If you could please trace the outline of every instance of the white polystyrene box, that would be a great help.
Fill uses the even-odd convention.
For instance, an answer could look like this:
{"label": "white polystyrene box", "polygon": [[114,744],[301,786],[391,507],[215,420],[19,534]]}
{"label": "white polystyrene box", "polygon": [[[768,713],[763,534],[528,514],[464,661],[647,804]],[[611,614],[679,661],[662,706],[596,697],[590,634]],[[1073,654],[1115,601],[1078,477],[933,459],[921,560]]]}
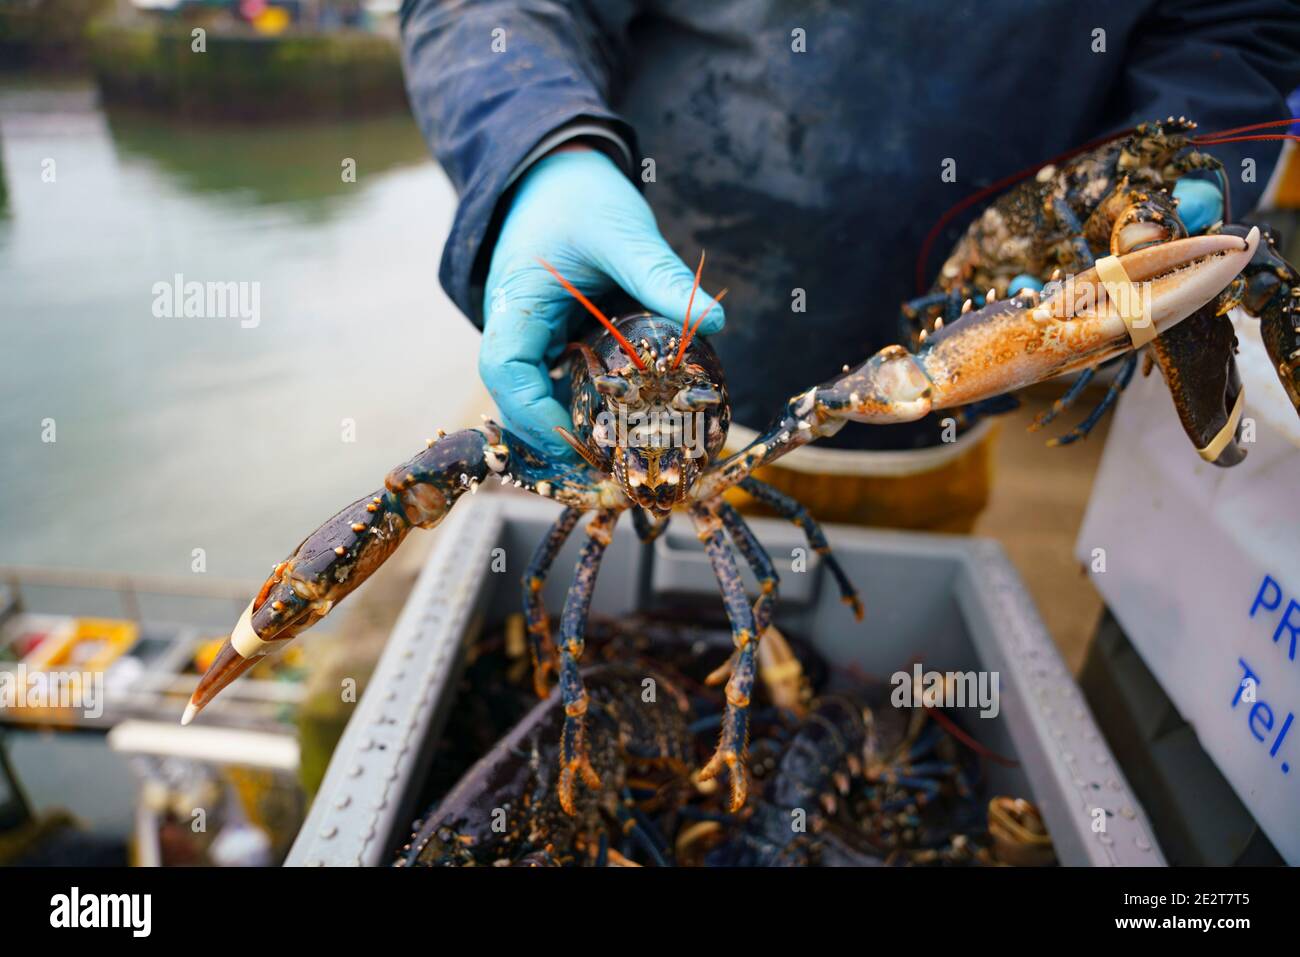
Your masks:
{"label": "white polystyrene box", "polygon": [[1146,663],[1264,831],[1290,865],[1300,863],[1300,422],[1271,368],[1254,320],[1233,314],[1241,349],[1237,359],[1246,391],[1243,423],[1255,432],[1244,462],[1225,470],[1202,461],[1181,429],[1169,392],[1157,370],[1147,378],[1136,376],[1119,403],[1077,545],[1078,557]]}

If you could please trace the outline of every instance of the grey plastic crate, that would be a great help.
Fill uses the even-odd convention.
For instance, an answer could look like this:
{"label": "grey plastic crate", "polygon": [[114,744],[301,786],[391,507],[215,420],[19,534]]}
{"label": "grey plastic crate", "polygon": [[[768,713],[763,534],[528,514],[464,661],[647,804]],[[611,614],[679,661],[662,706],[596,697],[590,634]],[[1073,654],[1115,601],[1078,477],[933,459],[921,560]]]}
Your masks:
{"label": "grey plastic crate", "polygon": [[[1061,862],[1068,865],[1163,865],[1147,820],[1018,577],[998,544],[989,540],[831,526],[827,530],[838,557],[866,600],[867,620],[855,623],[824,570],[813,562],[802,576],[784,572],[777,621],[789,631],[812,639],[830,662],[887,677],[921,654],[927,670],[1000,672],[1001,709],[998,717],[971,722],[983,743],[1020,761],[1015,769],[989,765],[990,792],[1029,796],[1040,806]],[[444,721],[465,645],[485,622],[519,609],[519,579],[529,555],[559,511],[553,502],[502,492],[463,499],[439,532],[440,537],[399,618],[373,677],[334,754],[318,795],[286,863],[303,866],[388,865],[421,808],[414,805]],[[687,522],[679,520],[653,547],[642,546],[627,521],[621,522],[602,565],[592,612],[617,616],[642,608],[667,589],[677,601],[694,593],[720,601],[706,559]],[[783,570],[793,549],[806,546],[800,530],[783,521],[753,520],[754,529]],[[569,541],[547,583],[545,598],[552,611],[561,607],[582,534]],[[1107,809],[1105,833],[1093,833],[1094,807]],[[504,549],[507,572],[490,571],[497,548]]]}

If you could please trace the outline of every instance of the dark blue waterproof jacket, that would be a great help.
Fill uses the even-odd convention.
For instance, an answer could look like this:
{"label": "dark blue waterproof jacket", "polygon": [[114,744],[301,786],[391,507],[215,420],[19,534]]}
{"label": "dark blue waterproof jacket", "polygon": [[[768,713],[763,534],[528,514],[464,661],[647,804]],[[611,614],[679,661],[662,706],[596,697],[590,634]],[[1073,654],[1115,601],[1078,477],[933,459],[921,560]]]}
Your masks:
{"label": "dark blue waterproof jacket", "polygon": [[[784,399],[899,339],[898,304],[915,293],[914,266],[924,235],[947,208],[984,185],[1123,126],[1172,114],[1195,118],[1207,132],[1287,116],[1285,93],[1300,85],[1300,6],[1289,0],[741,0],[405,0],[402,11],[404,59],[411,102],[424,134],[460,194],[459,209],[443,255],[440,278],[448,294],[476,324],[481,324],[483,284],[512,173],[554,131],[584,120],[601,124],[631,147],[633,180],[641,185],[666,239],[688,261],[707,248],[709,288],[730,287],[725,330],[710,340],[724,359],[737,423],[764,427]],[[1257,160],[1255,182],[1233,181],[1231,200],[1237,216],[1255,205],[1277,158],[1278,143],[1253,142],[1213,148],[1232,172],[1246,155]],[[834,445],[892,449],[933,443],[939,430],[921,426],[842,430]],[[927,269],[930,281],[965,220],[939,241]],[[807,312],[791,311],[794,289],[804,290]],[[642,184],[643,159],[654,159],[654,181]],[[940,177],[945,159],[955,160],[956,182]]]}

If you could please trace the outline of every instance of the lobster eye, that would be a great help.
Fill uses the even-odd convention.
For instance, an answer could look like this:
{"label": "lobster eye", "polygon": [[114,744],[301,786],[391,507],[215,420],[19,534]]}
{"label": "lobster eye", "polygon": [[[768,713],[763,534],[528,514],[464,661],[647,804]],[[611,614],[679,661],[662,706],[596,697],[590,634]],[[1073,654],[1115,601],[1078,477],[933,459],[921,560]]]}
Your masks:
{"label": "lobster eye", "polygon": [[597,391],[606,396],[622,400],[626,402],[636,401],[638,390],[634,383],[621,376],[606,374],[595,376],[592,381]]}
{"label": "lobster eye", "polygon": [[683,388],[673,397],[672,406],[675,410],[683,412],[697,412],[705,408],[719,404],[721,400],[720,394],[714,388],[697,386]]}

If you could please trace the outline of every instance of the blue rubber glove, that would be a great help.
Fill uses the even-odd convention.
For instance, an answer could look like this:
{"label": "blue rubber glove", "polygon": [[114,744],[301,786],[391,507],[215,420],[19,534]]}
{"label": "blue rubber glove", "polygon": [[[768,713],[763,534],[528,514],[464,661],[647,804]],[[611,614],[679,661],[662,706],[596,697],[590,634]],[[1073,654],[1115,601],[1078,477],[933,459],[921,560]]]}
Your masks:
{"label": "blue rubber glove", "polygon": [[[544,451],[570,460],[575,455],[553,428],[572,428],[569,413],[553,396],[548,369],[588,324],[596,322],[536,260],[541,256],[588,297],[605,292],[617,285],[649,310],[678,322],[683,322],[695,275],[662,239],[650,207],[627,176],[603,153],[583,147],[560,149],[537,162],[522,177],[493,251],[485,289],[483,337],[478,369],[508,428]],[[701,335],[717,332],[724,324],[723,310],[715,305],[699,328]],[[693,301],[692,322],[713,302],[701,289]]]}
{"label": "blue rubber glove", "polygon": [[1183,178],[1176,183],[1172,194],[1178,202],[1178,213],[1190,235],[1199,234],[1223,217],[1224,204],[1222,194],[1218,187],[1208,181]]}

